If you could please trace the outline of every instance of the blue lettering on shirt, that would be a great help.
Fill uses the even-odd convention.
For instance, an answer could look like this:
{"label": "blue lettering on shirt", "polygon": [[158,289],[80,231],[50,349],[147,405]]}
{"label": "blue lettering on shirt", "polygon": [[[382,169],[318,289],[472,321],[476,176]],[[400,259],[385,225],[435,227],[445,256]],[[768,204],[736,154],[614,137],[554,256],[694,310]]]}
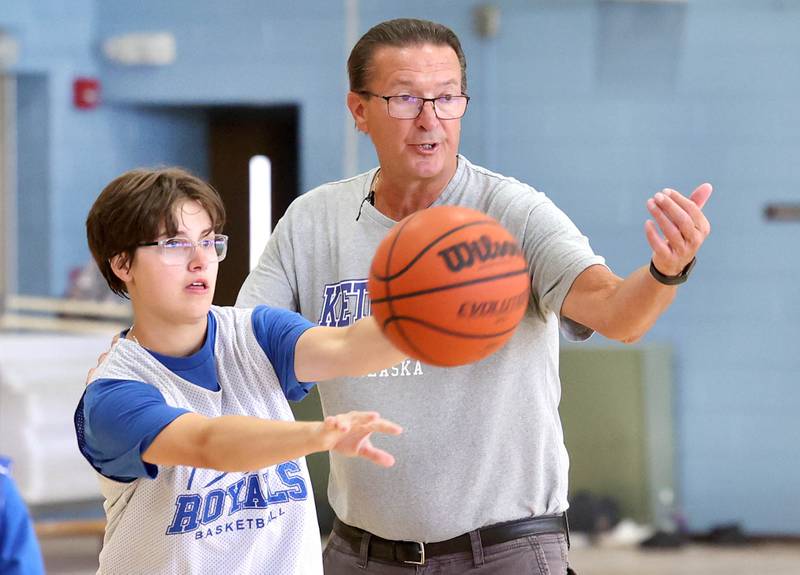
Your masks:
{"label": "blue lettering on shirt", "polygon": [[370,302],[368,296],[368,282],[365,278],[360,280],[346,280],[333,284],[325,285],[323,292],[323,303],[320,314],[319,325],[333,327],[341,327],[350,325],[363,317],[370,315]]}
{"label": "blue lettering on shirt", "polygon": [[289,498],[295,501],[305,500],[308,495],[304,479],[300,476],[294,475],[301,472],[300,468],[293,460],[279,465],[277,469],[278,476],[285,485],[291,488],[287,491]]}
{"label": "blue lettering on shirt", "polygon": [[[257,473],[249,473],[223,488],[216,488],[203,493],[188,493],[179,495],[176,499],[174,516],[166,534],[178,534],[194,532],[195,538],[199,539],[226,531],[259,528],[284,515],[284,510],[278,505],[308,499],[309,489],[299,464],[294,461],[288,461],[269,469],[261,475]],[[229,517],[246,509],[263,509],[270,508],[265,518],[247,519],[239,518],[219,525],[198,530],[201,525],[207,525],[220,519],[224,515]],[[269,479],[272,472],[287,489],[270,490]],[[218,476],[209,483],[216,483],[222,476]]]}
{"label": "blue lettering on shirt", "polygon": [[255,474],[251,474],[247,478],[246,497],[243,506],[248,509],[263,508],[267,506],[267,500],[264,496],[259,483],[259,476]]}
{"label": "blue lettering on shirt", "polygon": [[198,517],[202,502],[202,498],[197,494],[190,494],[186,495],[179,495],[176,500],[176,512],[174,517],[172,523],[167,530],[167,534],[173,534],[184,533],[196,529],[199,523]]}
{"label": "blue lettering on shirt", "polygon": [[242,509],[242,503],[239,499],[239,495],[245,483],[245,478],[243,478],[228,486],[226,490],[231,500],[231,506],[228,515],[234,514]]}
{"label": "blue lettering on shirt", "polygon": [[224,509],[225,497],[226,494],[224,490],[220,489],[215,489],[206,494],[201,524],[207,524],[214,521],[220,517]]}

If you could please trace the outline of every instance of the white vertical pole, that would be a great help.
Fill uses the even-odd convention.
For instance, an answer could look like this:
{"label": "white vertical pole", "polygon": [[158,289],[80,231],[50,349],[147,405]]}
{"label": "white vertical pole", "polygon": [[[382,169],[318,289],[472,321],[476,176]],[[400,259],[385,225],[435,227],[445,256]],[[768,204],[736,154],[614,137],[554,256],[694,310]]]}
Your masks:
{"label": "white vertical pole", "polygon": [[[345,107],[344,145],[343,150],[343,178],[351,177],[358,172],[358,133],[354,127],[354,120],[349,112]],[[358,39],[359,19],[359,0],[344,0],[345,22],[344,47],[344,62],[349,56],[350,52]],[[346,90],[349,90],[349,82],[346,77]],[[341,98],[344,99],[344,93]]]}
{"label": "white vertical pole", "polygon": [[249,162],[249,227],[250,231],[249,238],[249,254],[250,270],[255,268],[271,233],[272,218],[271,162],[266,156],[258,155],[252,157]]}
{"label": "white vertical pole", "polygon": [[17,292],[17,213],[16,190],[16,84],[14,76],[0,74],[0,315],[4,311],[6,296]]}

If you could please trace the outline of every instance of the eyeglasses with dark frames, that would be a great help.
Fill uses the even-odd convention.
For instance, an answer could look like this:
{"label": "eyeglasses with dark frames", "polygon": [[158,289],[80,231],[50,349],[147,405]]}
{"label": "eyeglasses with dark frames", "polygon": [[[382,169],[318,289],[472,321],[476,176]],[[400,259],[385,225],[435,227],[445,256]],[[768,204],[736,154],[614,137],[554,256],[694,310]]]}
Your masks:
{"label": "eyeglasses with dark frames", "polygon": [[385,96],[366,91],[357,91],[358,94],[380,98],[386,101],[389,116],[396,119],[416,119],[420,114],[426,102],[431,102],[436,117],[441,120],[459,119],[465,114],[470,97],[466,94],[454,95],[445,95],[434,98],[426,98],[408,95]]}

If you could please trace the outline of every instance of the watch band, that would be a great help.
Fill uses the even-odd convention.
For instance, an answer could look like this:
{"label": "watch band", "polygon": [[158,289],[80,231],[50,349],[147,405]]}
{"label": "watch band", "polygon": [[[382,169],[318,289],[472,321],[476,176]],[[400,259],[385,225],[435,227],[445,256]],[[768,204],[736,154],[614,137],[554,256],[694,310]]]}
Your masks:
{"label": "watch band", "polygon": [[696,258],[693,258],[683,269],[678,275],[672,276],[668,276],[661,273],[655,266],[651,258],[649,270],[653,278],[660,283],[670,286],[678,285],[684,283],[688,278],[696,262]]}

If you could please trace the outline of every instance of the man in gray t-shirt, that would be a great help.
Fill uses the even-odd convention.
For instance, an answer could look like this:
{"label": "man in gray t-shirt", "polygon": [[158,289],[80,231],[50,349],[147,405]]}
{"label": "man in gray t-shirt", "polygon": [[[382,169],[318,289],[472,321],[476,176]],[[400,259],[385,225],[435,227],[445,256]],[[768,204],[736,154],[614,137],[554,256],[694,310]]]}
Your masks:
{"label": "man in gray t-shirt", "polygon": [[646,202],[654,220],[645,227],[653,262],[623,280],[612,273],[573,224],[547,197],[525,184],[474,165],[458,153],[461,119],[467,108],[465,61],[458,39],[448,28],[430,22],[403,19],[384,22],[369,30],[354,47],[348,62],[351,89],[346,101],[359,130],[371,136],[381,167],[346,180],[325,184],[296,199],[280,221],[259,262],[243,286],[237,305],[266,304],[291,308],[322,325],[345,326],[370,313],[367,286],[368,269],[377,245],[397,221],[419,209],[442,204],[465,205],[493,216],[518,238],[529,265],[533,298],[525,317],[509,344],[485,360],[458,368],[437,368],[412,359],[369,376],[321,384],[319,388],[324,413],[373,409],[407,429],[402,439],[380,438],[396,456],[396,466],[387,472],[332,454],[329,498],[337,518],[325,555],[325,573],[403,573],[422,561],[445,573],[463,573],[480,568],[482,573],[566,573],[567,541],[562,516],[566,509],[568,462],[559,418],[558,333],[575,340],[587,339],[594,330],[627,343],[642,336],[671,302],[711,227],[700,209],[712,191],[708,183],[697,188],[690,199],[667,189]]}

